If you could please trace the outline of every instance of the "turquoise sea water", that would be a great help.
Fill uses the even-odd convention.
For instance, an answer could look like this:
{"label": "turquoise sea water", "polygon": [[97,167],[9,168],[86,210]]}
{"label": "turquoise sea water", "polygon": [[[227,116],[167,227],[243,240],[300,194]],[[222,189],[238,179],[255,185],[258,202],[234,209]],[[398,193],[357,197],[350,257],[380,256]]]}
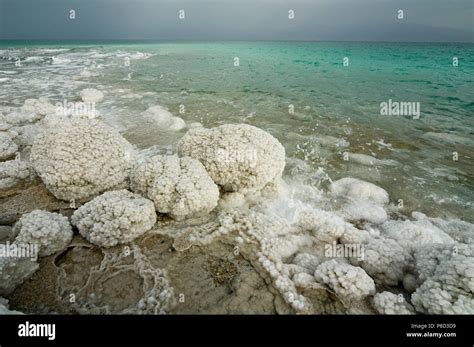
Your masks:
{"label": "turquoise sea water", "polygon": [[[269,131],[283,143],[288,154],[286,179],[317,185],[321,182],[319,167],[332,179],[351,176],[375,183],[388,191],[393,202],[404,200],[404,213],[408,214],[415,209],[431,216],[456,217],[472,221],[474,140],[474,44],[299,42],[110,43],[46,43],[34,44],[3,42],[0,46],[0,102],[2,106],[20,106],[26,98],[46,96],[54,102],[73,101],[83,88],[95,88],[106,92],[106,99],[97,106],[106,121],[120,128],[125,136],[138,147],[160,146],[171,149],[184,132],[170,133],[147,126],[141,117],[142,112],[152,105],[162,105],[187,122],[200,122],[207,127],[228,123],[248,123]],[[390,100],[397,102],[418,102],[421,112],[419,120],[409,116],[381,116],[380,104]],[[344,160],[345,153],[366,154],[381,160],[374,165],[368,165],[361,160]],[[453,57],[458,57],[459,65],[453,66]],[[347,56],[350,65],[344,67],[343,60]],[[179,113],[180,105],[184,105],[184,113]],[[19,58],[22,66],[14,66]],[[289,112],[292,104],[295,112]]]}

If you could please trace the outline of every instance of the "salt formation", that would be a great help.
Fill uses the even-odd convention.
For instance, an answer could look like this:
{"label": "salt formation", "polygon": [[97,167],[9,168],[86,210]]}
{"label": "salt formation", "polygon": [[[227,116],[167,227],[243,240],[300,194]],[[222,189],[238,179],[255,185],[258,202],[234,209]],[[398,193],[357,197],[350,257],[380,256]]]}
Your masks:
{"label": "salt formation", "polygon": [[367,241],[368,235],[367,231],[357,229],[351,224],[346,222],[340,217],[333,213],[317,209],[308,209],[300,212],[297,217],[299,227],[303,230],[311,231],[314,237],[318,240],[327,243],[337,242],[338,241],[344,244],[351,244],[364,243]]}
{"label": "salt formation", "polygon": [[14,142],[9,134],[7,133],[0,132],[0,161],[6,160],[10,158],[15,155],[15,154],[18,150],[18,147]]}
{"label": "salt formation", "polygon": [[189,130],[178,143],[178,155],[192,157],[202,162],[214,182],[227,191],[253,191],[262,189],[264,186],[281,178],[285,163],[285,149],[275,138],[268,133],[251,125],[241,124],[236,125],[228,124],[209,129],[200,127]]}
{"label": "salt formation", "polygon": [[77,227],[81,235],[91,242],[102,247],[110,247],[120,244],[127,243],[142,235],[153,227],[156,221],[156,214],[153,202],[138,195],[125,190],[109,191],[99,196],[77,209],[71,218],[72,224]]}
{"label": "salt formation", "polygon": [[[343,313],[345,309],[339,298],[332,294],[329,289],[318,283],[309,271],[302,266],[294,264],[299,259],[302,263],[306,262],[299,253],[300,249],[315,246],[316,239],[306,233],[301,233],[301,229],[290,226],[285,220],[278,216],[247,209],[242,210],[236,209],[227,209],[219,212],[217,220],[200,226],[187,228],[176,233],[176,230],[170,231],[170,236],[175,237],[174,248],[179,251],[183,251],[195,245],[204,245],[209,244],[217,238],[222,238],[235,244],[235,246],[244,257],[249,260],[265,279],[267,283],[271,283],[280,294],[285,303],[296,312],[303,313]],[[319,262],[319,257],[310,255],[314,268]],[[291,313],[280,307],[280,313]],[[293,263],[287,261],[294,257]],[[305,295],[300,294],[305,291]]]}
{"label": "salt formation", "polygon": [[335,196],[340,197],[345,197],[355,199],[361,199],[366,201],[370,201],[376,204],[387,204],[389,201],[389,197],[387,192],[383,189],[371,183],[356,179],[355,178],[347,177],[334,182],[331,186],[331,191]]}
{"label": "salt formation", "polygon": [[[62,300],[68,300],[68,304],[79,314],[168,314],[177,303],[174,290],[168,278],[166,270],[156,268],[138,245],[132,244],[126,250],[117,248],[101,249],[103,256],[99,264],[87,270],[86,280],[71,286],[68,275],[64,270],[60,272],[58,283],[63,284],[57,289]],[[70,304],[68,299],[71,293],[76,293],[76,301]],[[138,293],[129,289],[134,286],[139,278]]]}
{"label": "salt formation", "polygon": [[27,99],[24,103],[24,105],[19,108],[13,109],[8,110],[6,114],[0,117],[0,123],[4,124],[4,130],[7,130],[12,127],[34,123],[44,117],[45,115],[55,113],[55,106],[50,103],[47,98],[40,98],[38,99]]}
{"label": "salt formation", "polygon": [[398,295],[392,293],[387,291],[375,294],[373,301],[374,307],[379,314],[400,315],[405,315],[414,314],[415,312],[411,304],[406,301],[402,294]]}
{"label": "salt formation", "polygon": [[139,162],[132,170],[130,177],[132,190],[150,199],[154,202],[157,211],[161,213],[168,213],[172,216],[179,219],[186,216],[202,214],[205,214],[216,208],[219,197],[219,192],[218,188],[207,173],[203,165],[195,159],[188,157],[179,158],[176,156],[165,156],[157,155]]}
{"label": "salt formation", "polygon": [[14,142],[19,146],[31,146],[33,143],[35,138],[39,131],[39,127],[35,124],[30,124],[17,127],[13,127],[9,129],[8,133],[11,137]]}
{"label": "salt formation", "polygon": [[349,220],[364,220],[372,223],[379,224],[385,222],[388,217],[384,207],[389,201],[388,193],[383,189],[371,183],[349,177],[338,180],[332,183],[331,188],[331,193],[336,197],[342,200],[344,203],[341,209],[342,215]]}
{"label": "salt formation", "polygon": [[73,232],[70,224],[68,218],[56,213],[51,213],[46,211],[36,210],[33,212],[23,215],[14,227],[14,231],[17,235],[15,243],[20,244],[34,244],[39,246],[39,256],[47,256],[62,250],[66,248],[71,241],[73,236]]}
{"label": "salt formation", "polygon": [[154,125],[163,130],[178,131],[184,129],[186,125],[185,121],[179,117],[173,116],[168,110],[161,106],[157,105],[158,106],[153,106],[147,109],[143,114],[146,120],[153,122]]}
{"label": "salt formation", "polygon": [[[452,241],[446,238],[445,234],[449,235],[451,239],[457,242],[468,244],[474,244],[474,225],[470,223],[457,219],[449,219],[447,220],[439,218],[430,218],[422,213],[418,212],[413,212],[412,216],[416,222],[421,222],[436,229],[439,234],[443,235],[443,239],[449,241],[450,244]],[[439,230],[441,230],[443,234],[439,233]]]}
{"label": "salt formation", "polygon": [[[74,305],[79,313],[167,313],[175,304],[174,293],[165,271],[153,266],[137,244],[131,243],[128,254],[112,246],[129,243],[152,229],[157,220],[156,211],[168,214],[179,222],[164,218],[156,232],[172,237],[174,251],[183,252],[194,246],[208,245],[216,240],[230,246],[249,263],[269,287],[277,313],[367,313],[375,310],[381,314],[437,314],[474,312],[473,225],[462,221],[431,218],[416,212],[407,220],[387,220],[388,192],[374,184],[349,177],[332,182],[328,198],[317,186],[305,187],[305,202],[291,198],[294,206],[288,207],[288,197],[283,194],[272,200],[265,193],[288,188],[280,182],[285,163],[285,149],[272,135],[250,125],[224,125],[209,129],[193,123],[178,144],[178,156],[155,155],[150,149],[140,160],[133,161],[130,145],[116,132],[98,120],[54,114],[51,104],[46,99],[29,100],[17,110],[2,108],[6,115],[0,114],[0,128],[9,131],[0,134],[0,160],[8,159],[34,139],[30,157],[32,165],[49,190],[59,199],[65,200],[94,198],[74,212],[71,221],[86,239],[104,249],[92,248],[103,256],[100,266],[91,270],[83,287],[77,290],[79,299]],[[4,229],[0,235],[2,242],[10,241],[17,233],[15,244],[38,244],[41,257],[66,249],[71,242],[72,230],[67,218],[56,213],[34,211],[22,216],[13,229]],[[9,295],[37,270],[39,264],[31,258],[0,258],[0,295]],[[34,176],[34,170],[27,161],[11,160],[0,163],[0,192]],[[113,306],[103,302],[109,288],[116,290],[120,299],[124,288],[113,284],[122,279],[136,280],[139,276],[143,282],[144,296],[124,309],[119,299],[113,298]],[[144,117],[163,130],[182,130],[186,123],[158,105],[144,112]],[[360,246],[363,254],[326,254],[327,246]],[[93,88],[81,91],[83,102],[99,102],[104,95]],[[356,160],[377,165],[396,164],[359,155]],[[338,207],[336,213],[314,207],[315,200],[321,206],[329,200]],[[311,170],[311,166],[301,161],[302,170]],[[336,140],[328,138],[318,142],[332,144]],[[205,217],[183,223],[182,218]],[[401,290],[400,283],[404,286],[403,296],[394,294]],[[374,295],[376,287],[385,291]],[[131,190],[117,190],[128,186],[129,180]],[[104,297],[98,298],[90,295],[96,293]]]}
{"label": "salt formation", "polygon": [[339,239],[345,232],[347,224],[339,217],[331,213],[325,211],[313,209],[313,210],[302,211],[298,217],[299,226],[304,230],[311,231],[316,238],[324,242],[330,243]]}
{"label": "salt formation", "polygon": [[5,190],[12,188],[21,182],[26,180],[31,179],[36,175],[30,163],[26,161],[16,160],[8,160],[10,161],[0,162],[0,193]]}
{"label": "salt formation", "polygon": [[372,278],[368,276],[366,272],[359,267],[353,266],[342,261],[331,259],[320,264],[315,271],[314,277],[318,280],[326,284],[339,295],[345,298],[359,300],[367,296],[375,293],[375,284]]}
{"label": "salt formation", "polygon": [[100,102],[104,98],[104,94],[100,91],[96,89],[90,88],[86,88],[80,92],[81,99],[85,102],[90,103]]}
{"label": "salt formation", "polygon": [[89,198],[109,189],[126,184],[131,160],[131,153],[130,144],[113,129],[97,120],[79,119],[73,119],[55,127],[47,127],[37,136],[32,147],[30,159],[35,169],[47,187],[58,199],[67,200]]}
{"label": "salt formation", "polygon": [[421,284],[412,295],[412,302],[418,312],[428,314],[472,314],[474,311],[474,245],[459,244],[455,245],[441,245],[420,246],[415,252],[416,268]]}
{"label": "salt formation", "polygon": [[427,244],[433,244],[454,243],[455,241],[447,234],[435,226],[427,220],[421,220],[411,221],[407,220],[403,221],[395,220],[391,220],[380,226],[384,235],[397,241],[398,243],[406,248]]}
{"label": "salt formation", "polygon": [[360,266],[363,269],[373,278],[379,283],[390,285],[396,285],[403,280],[405,274],[412,260],[410,253],[395,241],[387,238],[370,238],[366,244],[364,244],[364,258],[350,258],[350,262],[354,265]]}

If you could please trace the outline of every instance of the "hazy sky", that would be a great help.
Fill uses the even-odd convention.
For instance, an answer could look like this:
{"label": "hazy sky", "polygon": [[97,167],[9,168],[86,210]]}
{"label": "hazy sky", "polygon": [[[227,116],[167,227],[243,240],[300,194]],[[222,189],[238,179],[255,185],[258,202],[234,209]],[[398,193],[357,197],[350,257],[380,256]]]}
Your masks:
{"label": "hazy sky", "polygon": [[[200,40],[326,40],[399,41],[451,41],[474,42],[473,26],[474,0],[0,0],[0,39],[78,39],[82,40],[101,39]],[[69,9],[76,10],[76,20],[69,19]],[[398,9],[404,10],[404,20],[397,19]],[[179,10],[185,10],[185,20],[178,19]],[[295,18],[290,21],[288,14],[289,9],[294,10]]]}

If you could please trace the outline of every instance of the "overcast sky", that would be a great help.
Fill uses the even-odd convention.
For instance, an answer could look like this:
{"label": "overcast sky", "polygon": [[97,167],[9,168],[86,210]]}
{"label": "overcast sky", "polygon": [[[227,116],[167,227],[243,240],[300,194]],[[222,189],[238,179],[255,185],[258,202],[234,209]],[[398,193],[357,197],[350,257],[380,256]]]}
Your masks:
{"label": "overcast sky", "polygon": [[[76,39],[83,40],[100,39],[193,40],[314,40],[381,41],[441,41],[474,42],[473,24],[474,0],[0,0],[0,39]],[[76,10],[76,20],[69,19],[69,9]],[[178,19],[179,10],[185,10],[185,20]],[[404,10],[404,20],[397,19],[399,9]],[[289,9],[294,10],[295,18],[290,21],[288,14]]]}

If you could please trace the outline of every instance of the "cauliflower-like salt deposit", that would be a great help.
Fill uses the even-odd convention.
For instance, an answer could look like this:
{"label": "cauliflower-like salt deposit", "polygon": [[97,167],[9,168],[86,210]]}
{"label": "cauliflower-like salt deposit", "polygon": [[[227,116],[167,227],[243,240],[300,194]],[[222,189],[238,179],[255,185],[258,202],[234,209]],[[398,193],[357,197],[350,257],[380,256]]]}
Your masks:
{"label": "cauliflower-like salt deposit", "polygon": [[24,105],[18,108],[8,108],[5,115],[0,115],[0,128],[3,130],[7,130],[11,128],[11,127],[20,126],[36,122],[42,118],[46,115],[55,113],[56,109],[54,105],[50,104],[46,98],[41,98],[37,99],[29,99],[25,100]]}
{"label": "cauliflower-like salt deposit", "polygon": [[31,112],[37,115],[41,116],[45,116],[45,115],[54,113],[56,111],[56,107],[52,104],[50,103],[48,99],[44,97],[40,97],[39,99],[29,99],[25,100],[24,105],[20,108],[24,112]]}
{"label": "cauliflower-like salt deposit", "polygon": [[331,259],[320,264],[317,268],[314,274],[315,279],[327,285],[338,295],[345,298],[358,300],[375,293],[375,284],[372,278],[362,269],[334,259]]}
{"label": "cauliflower-like salt deposit", "polygon": [[195,215],[209,212],[214,209],[217,205],[219,197],[219,191],[217,186],[209,176],[204,167],[198,160],[189,157],[165,156],[157,155],[138,163],[132,170],[130,177],[132,190],[154,201],[156,210],[162,213],[168,213],[173,216],[179,218],[191,215]]}
{"label": "cauliflower-like salt deposit", "polygon": [[0,132],[0,161],[6,160],[15,155],[15,154],[18,150],[18,147],[14,142],[9,134],[4,132]]}
{"label": "cauliflower-like salt deposit", "polygon": [[19,146],[30,146],[33,144],[34,140],[37,135],[39,131],[39,127],[35,124],[30,124],[22,126],[10,128],[8,132],[14,142]]}
{"label": "cauliflower-like salt deposit", "polygon": [[17,184],[22,180],[30,179],[34,177],[35,173],[30,163],[26,161],[16,160],[8,160],[10,161],[0,162],[0,191],[11,188]]}
{"label": "cauliflower-like salt deposit", "polygon": [[362,267],[367,273],[379,283],[389,285],[396,285],[403,280],[405,274],[412,260],[410,253],[395,241],[387,238],[370,238],[366,244],[364,244],[364,258],[349,258],[352,264]]}
{"label": "cauliflower-like salt deposit", "polygon": [[378,224],[385,222],[389,218],[385,210],[382,206],[378,205],[365,201],[360,200],[358,201],[348,202],[343,206],[341,210],[344,217],[349,221],[360,220],[366,221],[371,223]]}
{"label": "cauliflower-like salt deposit", "polygon": [[341,213],[346,220],[363,220],[371,223],[378,224],[385,222],[388,217],[384,207],[389,201],[388,193],[383,189],[371,183],[349,177],[346,177],[332,183],[331,186],[331,192],[335,197],[343,199],[344,203],[341,209]]}
{"label": "cauliflower-like salt deposit", "polygon": [[85,102],[90,103],[101,102],[99,101],[103,100],[104,96],[103,92],[100,91],[96,89],[90,88],[86,88],[80,92],[81,99]]}
{"label": "cauliflower-like salt deposit", "polygon": [[338,197],[343,197],[350,198],[356,200],[363,200],[371,202],[380,205],[387,204],[389,201],[389,195],[384,189],[377,186],[371,183],[350,177],[346,177],[332,183],[331,188],[332,194]]}
{"label": "cauliflower-like salt deposit", "polygon": [[304,272],[301,272],[297,275],[308,274],[312,276],[322,261],[320,257],[316,255],[308,253],[299,253],[294,258],[292,263],[304,269]]}
{"label": "cauliflower-like salt deposit", "polygon": [[423,283],[416,290],[411,297],[413,305],[418,312],[428,314],[474,314],[474,245],[455,244],[457,245],[438,245],[422,246],[415,250],[416,269],[419,275],[419,281]]}
{"label": "cauliflower-like salt deposit", "polygon": [[392,220],[384,223],[381,227],[384,236],[386,236],[395,240],[401,245],[407,248],[425,244],[450,243],[456,242],[447,234],[432,224],[427,220],[422,220],[412,221],[406,220],[404,221]]}
{"label": "cauliflower-like salt deposit", "polygon": [[314,209],[300,213],[299,218],[299,225],[302,229],[311,231],[315,237],[319,240],[330,243],[339,239],[344,234],[346,227],[346,222],[337,216],[329,212]]}
{"label": "cauliflower-like salt deposit", "polygon": [[153,106],[147,109],[143,114],[143,115],[146,120],[151,121],[154,125],[163,130],[178,131],[183,129],[186,127],[186,123],[182,118],[173,116],[167,109],[161,106],[157,105],[158,106]]}
{"label": "cauliflower-like salt deposit", "polygon": [[192,157],[202,162],[214,182],[227,191],[252,191],[259,190],[269,183],[273,182],[281,177],[285,164],[285,150],[278,140],[268,133],[251,125],[241,124],[227,124],[209,129],[201,127],[190,129],[178,143],[178,155]]}
{"label": "cauliflower-like salt deposit", "polygon": [[430,218],[423,214],[419,212],[413,212],[412,217],[417,221],[421,221],[425,223],[430,223],[450,236],[454,240],[461,243],[474,244],[474,224],[464,221],[457,219],[449,219],[447,220],[439,218]]}
{"label": "cauliflower-like salt deposit", "polygon": [[66,200],[89,198],[109,189],[125,185],[128,178],[128,172],[131,162],[131,146],[121,135],[105,124],[97,120],[81,119],[74,119],[53,127],[45,127],[36,138],[32,147],[30,158],[34,168],[50,191],[59,199]]}
{"label": "cauliflower-like salt deposit", "polygon": [[51,213],[46,211],[36,210],[30,213],[23,215],[14,227],[14,232],[18,234],[14,243],[21,244],[35,244],[39,246],[39,256],[47,256],[62,250],[66,248],[72,240],[73,234],[72,228],[67,217],[61,215],[57,213]]}
{"label": "cauliflower-like salt deposit", "polygon": [[365,243],[369,237],[367,231],[357,229],[351,224],[346,222],[340,217],[333,213],[317,209],[312,209],[310,210],[302,211],[298,216],[298,226],[303,230],[311,231],[315,238],[321,241],[328,243],[339,241],[345,244],[358,244]]}
{"label": "cauliflower-like salt deposit", "polygon": [[109,191],[99,196],[77,209],[71,218],[72,224],[77,227],[81,235],[91,242],[102,247],[110,247],[120,244],[127,243],[142,235],[153,227],[156,221],[156,214],[153,202],[138,195],[125,190]]}
{"label": "cauliflower-like salt deposit", "polygon": [[375,294],[373,301],[374,307],[379,314],[394,315],[392,314],[401,315],[410,315],[415,313],[415,312],[411,304],[406,301],[402,294],[397,295],[387,291]]}

